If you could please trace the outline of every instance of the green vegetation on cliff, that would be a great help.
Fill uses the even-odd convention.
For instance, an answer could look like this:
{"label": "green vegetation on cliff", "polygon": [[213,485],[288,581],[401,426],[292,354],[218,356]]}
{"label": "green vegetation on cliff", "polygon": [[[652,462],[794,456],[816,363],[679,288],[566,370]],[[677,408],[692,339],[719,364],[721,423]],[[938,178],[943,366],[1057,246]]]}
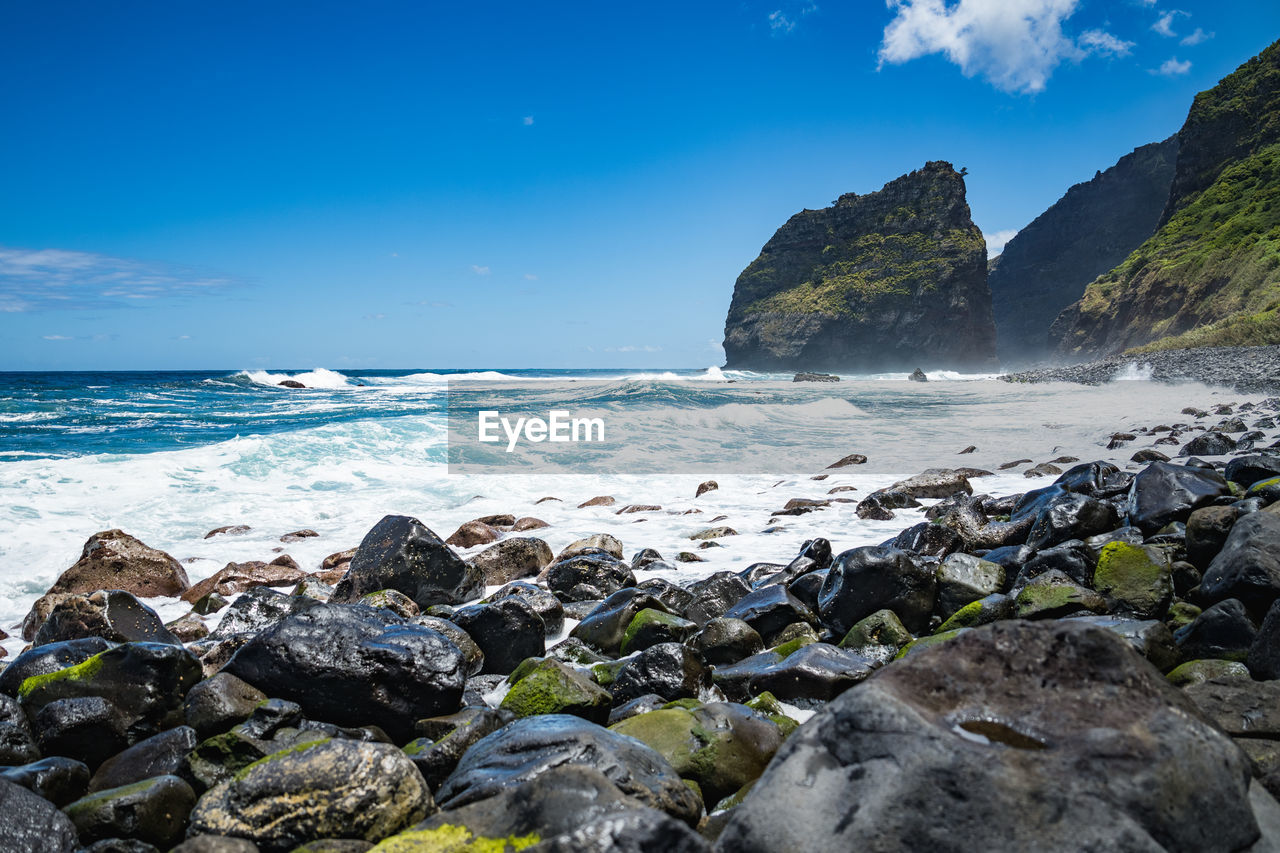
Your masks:
{"label": "green vegetation on cliff", "polygon": [[1146,350],[1215,345],[1250,345],[1280,343],[1280,325],[1275,314],[1280,306],[1280,41],[1208,91],[1198,95],[1182,130],[1176,177],[1161,227],[1112,271],[1091,282],[1081,299],[1057,318],[1052,331],[1060,353],[1071,355],[1099,355],[1131,348]]}
{"label": "green vegetation on cliff", "polygon": [[830,208],[800,211],[785,223],[738,278],[726,323],[725,346],[728,366],[755,369],[908,370],[916,366],[990,367],[994,362],[994,329],[985,272],[985,241],[969,215],[963,175],[946,162],[937,161],[888,183],[878,193],[842,195]]}

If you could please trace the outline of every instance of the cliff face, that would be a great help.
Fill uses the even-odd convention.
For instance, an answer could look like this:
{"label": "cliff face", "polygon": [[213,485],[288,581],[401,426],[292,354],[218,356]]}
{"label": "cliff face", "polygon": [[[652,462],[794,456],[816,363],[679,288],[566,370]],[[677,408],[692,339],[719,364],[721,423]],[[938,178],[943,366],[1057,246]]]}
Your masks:
{"label": "cliff face", "polygon": [[1081,297],[1090,281],[1114,268],[1156,230],[1168,199],[1178,150],[1177,136],[1138,148],[1089,181],[1072,186],[1064,196],[1009,241],[1002,254],[991,262],[988,282],[991,290],[999,356],[1006,366],[1036,361],[1050,356],[1049,328],[1060,312]]}
{"label": "cliff face", "polygon": [[1055,321],[1050,334],[1061,356],[1080,358],[1109,354],[1133,347],[1168,348],[1186,346],[1280,343],[1280,45],[1278,41],[1195,100],[1181,131],[1175,175],[1159,229],[1116,268],[1091,282],[1078,302],[1066,309]]}
{"label": "cliff face", "polygon": [[831,208],[800,211],[781,227],[737,279],[725,329],[727,367],[762,370],[823,370],[867,372],[924,368],[987,368],[994,364],[994,334],[983,237],[970,218],[963,177],[946,162],[930,162],[924,168],[888,183],[880,191],[861,196],[852,193],[841,196]]}

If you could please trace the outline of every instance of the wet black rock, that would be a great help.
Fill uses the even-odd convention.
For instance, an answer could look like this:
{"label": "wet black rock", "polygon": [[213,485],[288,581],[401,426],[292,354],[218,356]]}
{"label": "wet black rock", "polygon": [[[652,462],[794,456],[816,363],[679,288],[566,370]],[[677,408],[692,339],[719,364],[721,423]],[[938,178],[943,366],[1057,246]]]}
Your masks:
{"label": "wet black rock", "polygon": [[220,672],[194,686],[188,693],[184,702],[184,714],[187,724],[194,729],[200,739],[205,739],[228,730],[248,718],[255,708],[267,699],[266,694],[230,673]]}
{"label": "wet black rock", "polygon": [[1071,491],[1055,496],[1039,509],[1025,543],[1035,550],[1049,548],[1072,539],[1081,539],[1111,530],[1119,526],[1119,514],[1113,504]]}
{"label": "wet black rock", "polygon": [[31,729],[27,717],[19,703],[9,696],[0,695],[0,766],[23,765],[38,759],[40,754],[35,735]]}
{"label": "wet black rock", "polygon": [[542,619],[547,637],[558,635],[562,631],[564,622],[564,606],[556,596],[535,584],[521,581],[516,581],[507,584],[487,598],[487,602],[495,602],[508,598],[516,598],[528,604]]}
{"label": "wet black rock", "polygon": [[320,603],[315,599],[308,596],[292,596],[265,586],[259,586],[249,590],[237,598],[224,612],[216,629],[209,634],[212,640],[227,639],[261,630],[298,613],[304,612]]}
{"label": "wet black rock", "polygon": [[416,730],[425,736],[408,743],[403,750],[418,769],[430,788],[437,789],[455,768],[462,755],[476,742],[515,720],[516,716],[509,711],[482,707],[467,707],[453,715],[424,719],[417,723]]}
{"label": "wet black rock", "polygon": [[88,789],[90,793],[128,785],[153,777],[177,773],[186,754],[196,747],[198,740],[195,730],[189,726],[180,726],[160,733],[140,742],[105,761],[94,774]]}
{"label": "wet black rock", "polygon": [[135,839],[167,849],[181,839],[188,815],[197,800],[191,786],[177,776],[161,775],[130,785],[98,791],[68,805],[64,811],[75,825],[82,842],[89,843],[103,839],[122,838]]}
{"label": "wet black rock", "polygon": [[88,766],[76,760],[59,756],[53,756],[19,766],[0,768],[0,779],[20,785],[52,803],[59,808],[84,796],[88,789],[90,774]]}
{"label": "wet black rock", "polygon": [[180,644],[179,640],[165,626],[157,614],[131,594],[121,590],[102,590],[85,595],[71,595],[55,606],[37,632],[33,641],[33,646],[92,637],[101,637],[112,642],[152,642]]}
{"label": "wet black rock", "polygon": [[415,720],[458,710],[466,677],[464,657],[458,647],[437,631],[404,622],[394,615],[368,608],[328,604],[316,606],[267,629],[239,650],[224,670],[276,697],[297,702],[309,717],[343,726],[377,725],[400,742],[410,740]]}
{"label": "wet black rock", "polygon": [[469,559],[468,561],[482,570],[486,585],[505,584],[523,578],[535,576],[552,561],[553,554],[549,545],[543,540],[532,537],[513,537],[497,542]]}
{"label": "wet black rock", "polygon": [[147,643],[131,643],[113,647],[75,666],[25,682],[21,691],[21,703],[34,722],[45,753],[77,758],[94,767],[121,748],[151,736],[181,720],[181,708],[185,694],[203,676],[198,661],[182,646]]}
{"label": "wet black rock", "polygon": [[50,802],[15,783],[0,779],[0,815],[4,816],[0,823],[0,849],[24,853],[68,853],[80,847],[75,827],[67,817]]}
{"label": "wet black rock", "polygon": [[1189,624],[1177,631],[1175,636],[1183,658],[1187,660],[1208,659],[1218,659],[1244,661],[1257,638],[1257,628],[1241,602],[1236,599],[1226,599],[1204,610]]}
{"label": "wet black rock", "polygon": [[1280,477],[1280,455],[1272,454],[1262,455],[1254,454],[1245,456],[1240,456],[1228,461],[1223,473],[1227,479],[1247,488],[1260,481]]}
{"label": "wet black rock", "polygon": [[553,563],[546,571],[545,577],[548,588],[564,601],[573,601],[608,596],[622,589],[636,586],[636,579],[629,565],[620,559],[601,551],[595,551],[578,555]]}
{"label": "wet black rock", "polygon": [[1273,604],[1268,612],[1249,649],[1246,661],[1250,671],[1255,678],[1270,680],[1280,679],[1280,604]]}
{"label": "wet black rock", "polygon": [[623,666],[609,689],[615,705],[620,705],[646,694],[657,694],[670,701],[687,698],[696,698],[711,685],[711,674],[697,652],[678,643],[663,643],[646,649]]}
{"label": "wet black rock", "polygon": [[787,587],[777,584],[770,584],[754,590],[739,600],[724,613],[724,618],[740,619],[748,623],[767,643],[780,631],[795,622],[803,622],[813,625],[818,623],[818,617],[812,610],[789,591]]}
{"label": "wet black rock", "polygon": [[943,558],[950,554],[963,550],[965,543],[961,535],[950,528],[936,523],[924,522],[905,529],[884,546],[912,552],[927,557]]}
{"label": "wet black rock", "polygon": [[581,640],[598,651],[608,655],[618,655],[626,630],[639,612],[646,609],[667,611],[661,601],[634,588],[624,588],[612,594],[586,615],[572,631],[571,636]]}
{"label": "wet black rock", "polygon": [[752,588],[751,582],[730,572],[717,572],[690,585],[689,590],[693,596],[693,601],[684,609],[684,616],[699,626],[705,625],[709,620],[722,616],[732,607],[749,593]]}
{"label": "wet black rock", "polygon": [[1059,571],[1081,585],[1091,586],[1097,562],[1096,552],[1079,540],[1069,540],[1058,545],[1037,552],[1033,558],[1027,561],[1020,571],[1014,586],[1021,587],[1029,580],[1051,571]]}
{"label": "wet black rock", "polygon": [[469,749],[436,794],[441,807],[451,811],[523,785],[557,767],[572,766],[593,768],[603,773],[620,792],[692,825],[696,823],[703,808],[698,798],[657,752],[635,740],[573,716],[552,714],[523,718],[484,738]]}
{"label": "wet black rock", "polygon": [[693,640],[693,647],[707,663],[714,666],[734,663],[764,650],[764,645],[759,633],[746,622],[740,619],[718,617],[707,622]]}
{"label": "wet black rock", "polygon": [[779,699],[809,706],[828,701],[871,675],[875,667],[874,662],[854,652],[822,643],[813,643],[794,652],[781,661],[763,667],[747,679],[748,692],[754,696],[769,692]]}
{"label": "wet black rock", "polygon": [[1130,523],[1139,527],[1149,536],[1173,521],[1185,522],[1192,511],[1211,502],[1216,498],[1231,493],[1226,482],[1216,471],[1158,462],[1148,466],[1135,477],[1129,497],[1128,512]]}
{"label": "wet black rock", "polygon": [[483,673],[509,675],[525,658],[541,656],[545,653],[545,623],[528,602],[512,597],[485,604],[473,605],[457,609],[450,620],[464,630],[480,648],[484,655]]}
{"label": "wet black rock", "polygon": [[1197,456],[1216,456],[1228,454],[1236,448],[1237,442],[1229,436],[1217,431],[1208,431],[1194,438],[1185,444],[1178,453],[1178,457]]}
{"label": "wet black rock", "polygon": [[1222,548],[1206,570],[1200,586],[1201,595],[1211,602],[1229,598],[1239,598],[1252,614],[1258,617],[1264,616],[1280,594],[1280,515],[1264,510],[1243,516],[1235,523]]}
{"label": "wet black rock", "polygon": [[79,664],[114,645],[101,638],[93,637],[84,639],[55,643],[28,650],[19,655],[0,672],[0,693],[13,697],[17,696],[24,680],[34,676],[47,674]]}
{"label": "wet black rock", "polygon": [[915,556],[903,551],[881,547],[860,547],[843,552],[835,559],[819,596],[820,615],[823,624],[841,637],[858,621],[881,609],[891,609],[909,630],[917,634],[925,631],[934,607],[936,591],[936,577],[934,569]]}
{"label": "wet black rock", "polygon": [[1239,508],[1232,506],[1211,506],[1198,509],[1191,513],[1186,523],[1185,544],[1188,561],[1201,570],[1206,568],[1224,545],[1234,524],[1241,514]]}
{"label": "wet black rock", "polygon": [[[1188,700],[1122,640],[1109,631],[1081,624],[1005,622],[969,631],[899,662],[842,696],[788,740],[730,820],[716,847],[724,851],[855,849],[971,849],[1014,851],[1031,849],[1232,850],[1248,848],[1260,835],[1247,796],[1250,772],[1246,759],[1229,739],[1201,717]],[[1055,819],[1027,819],[1045,813]]]}
{"label": "wet black rock", "polygon": [[432,531],[416,519],[404,516],[386,516],[365,536],[352,559],[347,574],[337,586],[330,601],[334,603],[352,603],[369,593],[384,589],[394,589],[407,595],[423,610],[437,604],[460,604],[477,598],[482,594],[485,581],[483,569],[464,561]]}
{"label": "wet black rock", "polygon": [[591,766],[553,767],[520,785],[499,791],[490,798],[449,810],[418,824],[400,838],[421,845],[423,849],[445,849],[462,828],[475,849],[487,846],[501,847],[506,839],[543,839],[528,849],[543,853],[623,853],[660,850],[690,853],[707,850],[705,843],[685,824],[622,793],[608,776]]}

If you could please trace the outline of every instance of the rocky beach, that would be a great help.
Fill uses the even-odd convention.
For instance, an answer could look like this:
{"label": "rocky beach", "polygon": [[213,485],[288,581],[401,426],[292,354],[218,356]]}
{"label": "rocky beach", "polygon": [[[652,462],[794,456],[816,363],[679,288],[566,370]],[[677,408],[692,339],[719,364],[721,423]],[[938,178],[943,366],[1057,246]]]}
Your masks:
{"label": "rocky beach", "polygon": [[[949,450],[959,466],[927,469],[861,492],[846,478],[868,463],[863,453],[820,465],[809,481],[827,496],[791,498],[759,518],[725,503],[730,486],[705,481],[689,494],[694,530],[677,542],[629,522],[668,511],[602,494],[570,504],[551,496],[433,531],[431,519],[388,514],[353,545],[307,567],[288,556],[233,562],[193,584],[185,563],[122,530],[99,531],[31,607],[0,676],[0,838],[5,849],[43,851],[681,851],[845,848],[1275,850],[1280,837],[1280,724],[1273,720],[1280,674],[1280,399],[1198,394],[1176,420],[1117,429],[1093,460],[1055,454],[971,468],[969,447]],[[700,562],[736,544],[750,525],[775,529],[772,548],[741,570],[698,571]],[[593,513],[605,530],[553,549],[562,512]],[[878,544],[834,547],[867,525],[898,532]],[[248,524],[208,530],[210,548],[230,547]],[[819,530],[777,560],[788,529]],[[290,548],[316,541],[316,530],[298,529],[280,538]],[[1022,481],[1024,490],[989,493],[983,483]]]}
{"label": "rocky beach", "polygon": [[1274,393],[1280,389],[1280,346],[1255,346],[1251,347],[1211,347],[1162,350],[1146,353],[1130,353],[1075,365],[1051,366],[1006,374],[1001,377],[1004,381],[1032,383],[1045,382],[1070,382],[1097,385],[1126,376],[1170,383],[1195,382],[1231,388],[1244,392]]}

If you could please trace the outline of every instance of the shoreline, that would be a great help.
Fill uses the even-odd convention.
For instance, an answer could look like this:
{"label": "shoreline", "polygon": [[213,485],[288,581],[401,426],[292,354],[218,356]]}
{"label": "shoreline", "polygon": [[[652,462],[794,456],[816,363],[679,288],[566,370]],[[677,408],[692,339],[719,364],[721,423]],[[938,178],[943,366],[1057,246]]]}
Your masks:
{"label": "shoreline", "polygon": [[1098,385],[1121,379],[1148,379],[1165,383],[1196,382],[1232,389],[1242,393],[1280,393],[1280,345],[1252,347],[1213,347],[1179,350],[1166,350],[1134,355],[1118,355],[1087,363],[1035,368],[1003,374],[1000,380],[1015,383],[1070,382],[1089,385]]}
{"label": "shoreline", "polygon": [[[1233,717],[1242,704],[1267,701],[1280,665],[1280,618],[1267,615],[1280,593],[1210,586],[1218,553],[1248,553],[1254,541],[1231,530],[1275,523],[1280,476],[1280,399],[1189,406],[1182,422],[1129,424],[1096,458],[1042,455],[990,469],[941,468],[830,497],[826,507],[775,499],[768,520],[715,516],[715,488],[681,548],[696,556],[706,544],[734,547],[733,525],[806,523],[785,533],[788,557],[706,576],[681,576],[682,556],[640,526],[617,525],[663,508],[586,499],[578,528],[609,518],[610,527],[552,552],[553,530],[483,514],[461,524],[457,551],[412,519],[390,516],[371,529],[355,553],[314,573],[282,561],[221,572],[220,600],[155,607],[149,568],[130,592],[70,592],[31,633],[43,644],[0,667],[0,686],[31,719],[33,741],[92,767],[120,750],[173,749],[175,712],[194,730],[161,775],[140,780],[108,774],[100,792],[67,805],[68,815],[97,814],[112,797],[150,797],[186,817],[179,831],[246,838],[271,851],[355,830],[368,839],[435,840],[445,823],[485,839],[535,832],[556,839],[586,830],[575,815],[525,808],[516,824],[492,818],[558,789],[586,791],[610,813],[629,814],[628,837],[687,851],[804,848],[805,831],[831,837],[822,802],[796,781],[815,760],[844,768],[824,797],[871,803],[859,759],[824,752],[833,731],[849,732],[871,754],[889,749],[913,786],[972,764],[1035,785],[1033,765],[1005,760],[1003,751],[1043,750],[1050,779],[1089,799],[1116,773],[1183,757],[1187,766],[1152,787],[1153,802],[1193,787],[1211,799],[1242,842],[1257,808],[1279,809],[1280,727],[1272,738]],[[120,742],[90,745],[61,735],[58,702],[105,699],[116,715],[134,714],[139,683],[153,705]],[[1022,788],[988,783],[966,785],[957,810],[976,798],[1006,817],[1002,830],[1033,838],[1051,828],[1020,820]],[[936,752],[851,724],[889,709]],[[231,807],[242,787],[280,807],[269,826]],[[894,534],[852,548],[840,527],[865,522]],[[913,838],[933,819],[893,801],[893,819]],[[868,807],[855,822],[861,838],[873,838],[889,815]],[[1115,815],[1097,829],[1104,839],[1128,826],[1127,804],[1111,803]],[[296,821],[286,815],[301,786],[321,803]],[[1084,746],[1104,732],[1132,732],[1142,732],[1096,754]],[[936,676],[948,680],[943,710],[919,699]],[[824,493],[850,468],[822,468],[808,480]],[[420,683],[416,699],[389,699],[385,686]],[[337,778],[334,768],[370,762],[383,769]],[[415,791],[406,801],[375,793],[391,782]],[[343,811],[352,796],[381,804],[358,814]],[[146,549],[150,566],[178,566],[167,554]],[[151,682],[177,666],[183,688]],[[783,813],[805,815],[804,828],[784,828]],[[226,712],[227,690],[252,699]],[[216,724],[200,715],[203,701],[220,708]],[[555,506],[510,502],[509,514]],[[403,645],[407,658],[385,658],[379,650]],[[954,467],[973,456],[948,447]],[[1250,760],[1258,782],[1241,787]],[[1161,824],[1161,838],[1184,831]]]}

